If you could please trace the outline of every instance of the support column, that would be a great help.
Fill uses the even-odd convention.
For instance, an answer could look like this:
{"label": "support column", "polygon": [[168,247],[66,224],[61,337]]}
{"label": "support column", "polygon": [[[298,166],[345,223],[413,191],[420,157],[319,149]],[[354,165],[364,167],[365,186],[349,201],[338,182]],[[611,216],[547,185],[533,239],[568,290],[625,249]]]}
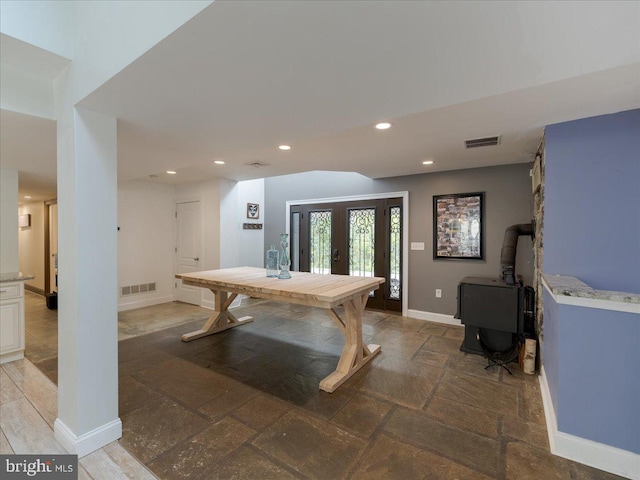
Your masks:
{"label": "support column", "polygon": [[55,81],[58,151],[59,264],[58,355],[58,415],[54,427],[56,437],[69,452],[84,456],[121,437],[122,428],[118,413],[117,319],[117,143],[116,118],[74,107],[71,102],[70,67]]}

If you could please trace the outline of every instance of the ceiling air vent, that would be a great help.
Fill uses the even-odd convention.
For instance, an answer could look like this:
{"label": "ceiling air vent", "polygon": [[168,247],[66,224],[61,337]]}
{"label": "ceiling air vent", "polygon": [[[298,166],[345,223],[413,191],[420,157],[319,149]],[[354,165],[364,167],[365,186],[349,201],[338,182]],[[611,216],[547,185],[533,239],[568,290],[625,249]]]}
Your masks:
{"label": "ceiling air vent", "polygon": [[255,162],[249,162],[245,164],[256,168],[268,167],[270,164],[258,161],[253,161]]}
{"label": "ceiling air vent", "polygon": [[494,146],[499,144],[500,140],[500,136],[494,136],[492,137],[488,137],[476,139],[468,140],[465,141],[465,145],[467,149],[479,147]]}

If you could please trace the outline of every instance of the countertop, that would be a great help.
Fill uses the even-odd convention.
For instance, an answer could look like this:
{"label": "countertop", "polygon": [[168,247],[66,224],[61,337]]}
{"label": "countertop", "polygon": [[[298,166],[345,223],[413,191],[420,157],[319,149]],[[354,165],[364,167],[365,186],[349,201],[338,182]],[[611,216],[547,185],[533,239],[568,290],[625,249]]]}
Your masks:
{"label": "countertop", "polygon": [[36,278],[32,275],[28,274],[24,274],[21,272],[10,272],[8,273],[4,273],[0,274],[0,283],[4,283],[20,281],[25,281],[30,280]]}
{"label": "countertop", "polygon": [[558,295],[611,301],[627,303],[640,304],[640,294],[623,292],[600,290],[596,290],[575,277],[559,275],[553,275],[543,274],[543,278],[554,295]]}

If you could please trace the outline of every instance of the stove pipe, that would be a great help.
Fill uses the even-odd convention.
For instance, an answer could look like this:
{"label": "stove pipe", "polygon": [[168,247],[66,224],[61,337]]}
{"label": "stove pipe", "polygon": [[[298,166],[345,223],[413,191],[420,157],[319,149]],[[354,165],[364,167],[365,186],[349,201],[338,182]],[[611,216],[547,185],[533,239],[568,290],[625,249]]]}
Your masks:
{"label": "stove pipe", "polygon": [[533,239],[535,230],[533,222],[529,224],[518,224],[510,226],[506,229],[503,244],[501,251],[501,278],[507,285],[512,285],[516,284],[515,265],[518,237],[521,235],[530,235]]}

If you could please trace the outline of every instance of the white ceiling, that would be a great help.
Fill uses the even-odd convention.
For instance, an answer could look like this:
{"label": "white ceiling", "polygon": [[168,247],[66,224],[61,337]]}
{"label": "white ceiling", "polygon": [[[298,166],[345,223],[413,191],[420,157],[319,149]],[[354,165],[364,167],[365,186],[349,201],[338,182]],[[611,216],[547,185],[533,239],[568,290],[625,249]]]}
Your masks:
{"label": "white ceiling", "polygon": [[[217,1],[80,102],[80,106],[118,116],[119,179],[159,177],[153,181],[184,182],[219,176],[239,180],[311,170],[353,170],[373,178],[531,161],[547,124],[640,107],[640,6],[635,2],[293,2]],[[463,140],[501,134],[501,145],[465,151]],[[394,126],[388,131],[375,131],[372,124],[390,120]],[[245,165],[255,160],[271,165],[260,169]],[[290,143],[293,150],[284,153],[276,148],[281,143]],[[226,161],[225,166],[212,165],[215,158]],[[18,120],[3,113],[3,123]],[[178,175],[166,176],[166,169],[177,169]],[[426,168],[421,162],[428,159],[436,163]],[[3,156],[14,154],[5,149],[3,132]]]}
{"label": "white ceiling", "polygon": [[[56,122],[49,119],[2,110],[0,114],[0,157],[2,166],[17,169],[19,173],[19,202],[32,201],[45,201],[56,197]],[[23,199],[25,195],[32,196],[30,200]]]}

